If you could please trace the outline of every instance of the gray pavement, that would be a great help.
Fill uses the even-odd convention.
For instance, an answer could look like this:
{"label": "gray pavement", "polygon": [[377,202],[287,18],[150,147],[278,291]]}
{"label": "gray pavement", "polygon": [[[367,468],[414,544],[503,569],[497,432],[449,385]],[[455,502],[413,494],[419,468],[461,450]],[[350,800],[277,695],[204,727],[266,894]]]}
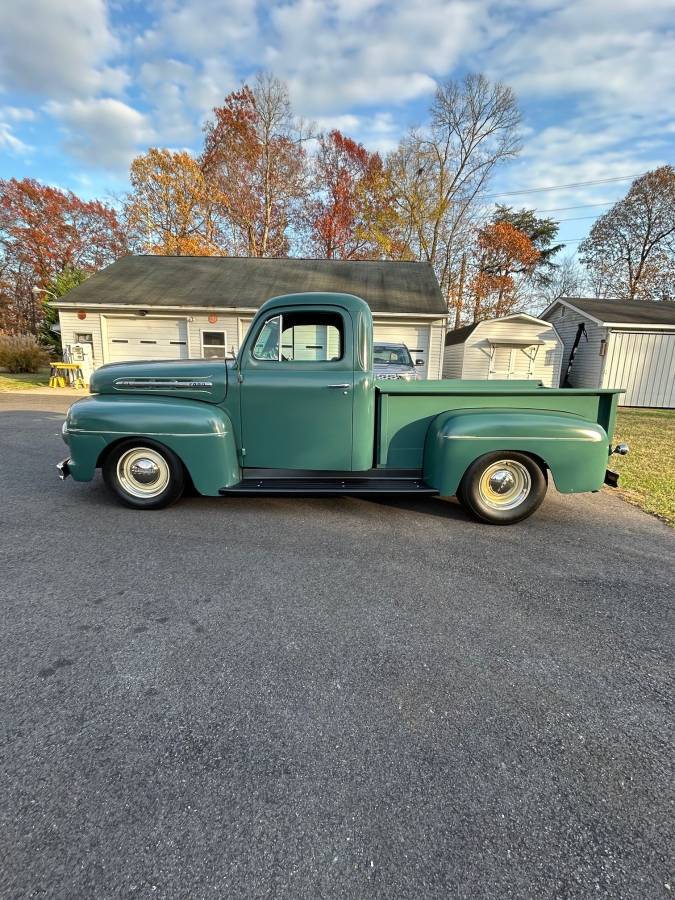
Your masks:
{"label": "gray pavement", "polygon": [[416,500],[188,498],[169,510],[144,514],[116,506],[98,478],[91,484],[59,483],[53,465],[67,453],[58,433],[67,399],[52,396],[0,395],[0,513],[1,707],[0,897],[76,898],[646,898],[671,896],[672,796],[672,669],[673,531],[608,493],[564,498],[552,492],[537,515],[521,525],[499,529],[470,522],[453,502]]}

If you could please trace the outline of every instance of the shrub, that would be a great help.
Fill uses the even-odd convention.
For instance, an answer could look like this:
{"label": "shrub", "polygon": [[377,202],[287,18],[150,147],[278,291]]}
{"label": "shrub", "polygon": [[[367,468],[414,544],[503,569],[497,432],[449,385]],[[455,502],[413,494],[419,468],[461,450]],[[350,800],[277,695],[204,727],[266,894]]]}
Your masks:
{"label": "shrub", "polygon": [[45,350],[40,346],[32,335],[0,335],[0,366],[5,368],[11,373],[34,373],[49,363],[49,357]]}

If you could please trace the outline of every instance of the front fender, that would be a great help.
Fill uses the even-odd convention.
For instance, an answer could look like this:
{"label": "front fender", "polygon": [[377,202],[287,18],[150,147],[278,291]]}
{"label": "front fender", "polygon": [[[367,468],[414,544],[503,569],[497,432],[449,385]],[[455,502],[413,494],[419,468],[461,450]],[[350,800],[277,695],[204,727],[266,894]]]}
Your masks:
{"label": "front fender", "polygon": [[601,426],[572,414],[542,410],[493,409],[448,411],[440,414],[430,423],[425,442],[423,468],[425,482],[438,490],[443,497],[455,494],[464,473],[472,462],[484,454],[496,451],[518,451],[535,456],[550,469],[558,491],[568,493],[598,490],[603,485],[609,450],[608,436]]}
{"label": "front fender", "polygon": [[133,396],[95,395],[77,402],[69,410],[64,433],[71,451],[70,473],[76,481],[90,481],[112,443],[131,437],[147,437],[170,448],[183,462],[200,494],[216,496],[221,488],[231,486],[242,480],[233,427],[228,415],[217,406],[181,398]]}

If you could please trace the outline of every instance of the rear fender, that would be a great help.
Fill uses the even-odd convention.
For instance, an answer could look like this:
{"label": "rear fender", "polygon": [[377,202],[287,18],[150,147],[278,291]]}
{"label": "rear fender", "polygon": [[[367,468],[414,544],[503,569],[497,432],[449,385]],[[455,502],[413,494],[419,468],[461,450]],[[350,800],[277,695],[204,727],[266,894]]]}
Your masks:
{"label": "rear fender", "polygon": [[497,451],[516,451],[531,455],[550,470],[558,491],[568,493],[598,490],[603,485],[609,450],[608,436],[601,426],[572,414],[542,410],[492,409],[449,411],[440,414],[430,423],[425,442],[423,468],[425,482],[438,490],[443,497],[455,495],[465,470],[480,456]]}
{"label": "rear fender", "polygon": [[171,449],[183,462],[197,491],[203,495],[218,496],[219,489],[237,484],[241,479],[235,436],[231,421],[225,412],[216,406],[180,398],[97,395],[79,401],[70,408],[66,424],[66,435],[71,452],[70,472],[76,481],[90,481],[113,445],[129,438],[148,438]]}

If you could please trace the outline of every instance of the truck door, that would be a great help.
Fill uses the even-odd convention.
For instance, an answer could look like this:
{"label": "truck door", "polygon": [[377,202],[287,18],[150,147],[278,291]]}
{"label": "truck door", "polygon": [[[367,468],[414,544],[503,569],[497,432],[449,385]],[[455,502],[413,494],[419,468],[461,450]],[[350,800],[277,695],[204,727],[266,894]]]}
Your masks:
{"label": "truck door", "polygon": [[250,468],[278,468],[335,471],[350,470],[352,461],[352,414],[354,375],[352,323],[347,311],[334,307],[298,308],[271,310],[269,316],[256,324],[244,349],[240,363],[243,466]]}

